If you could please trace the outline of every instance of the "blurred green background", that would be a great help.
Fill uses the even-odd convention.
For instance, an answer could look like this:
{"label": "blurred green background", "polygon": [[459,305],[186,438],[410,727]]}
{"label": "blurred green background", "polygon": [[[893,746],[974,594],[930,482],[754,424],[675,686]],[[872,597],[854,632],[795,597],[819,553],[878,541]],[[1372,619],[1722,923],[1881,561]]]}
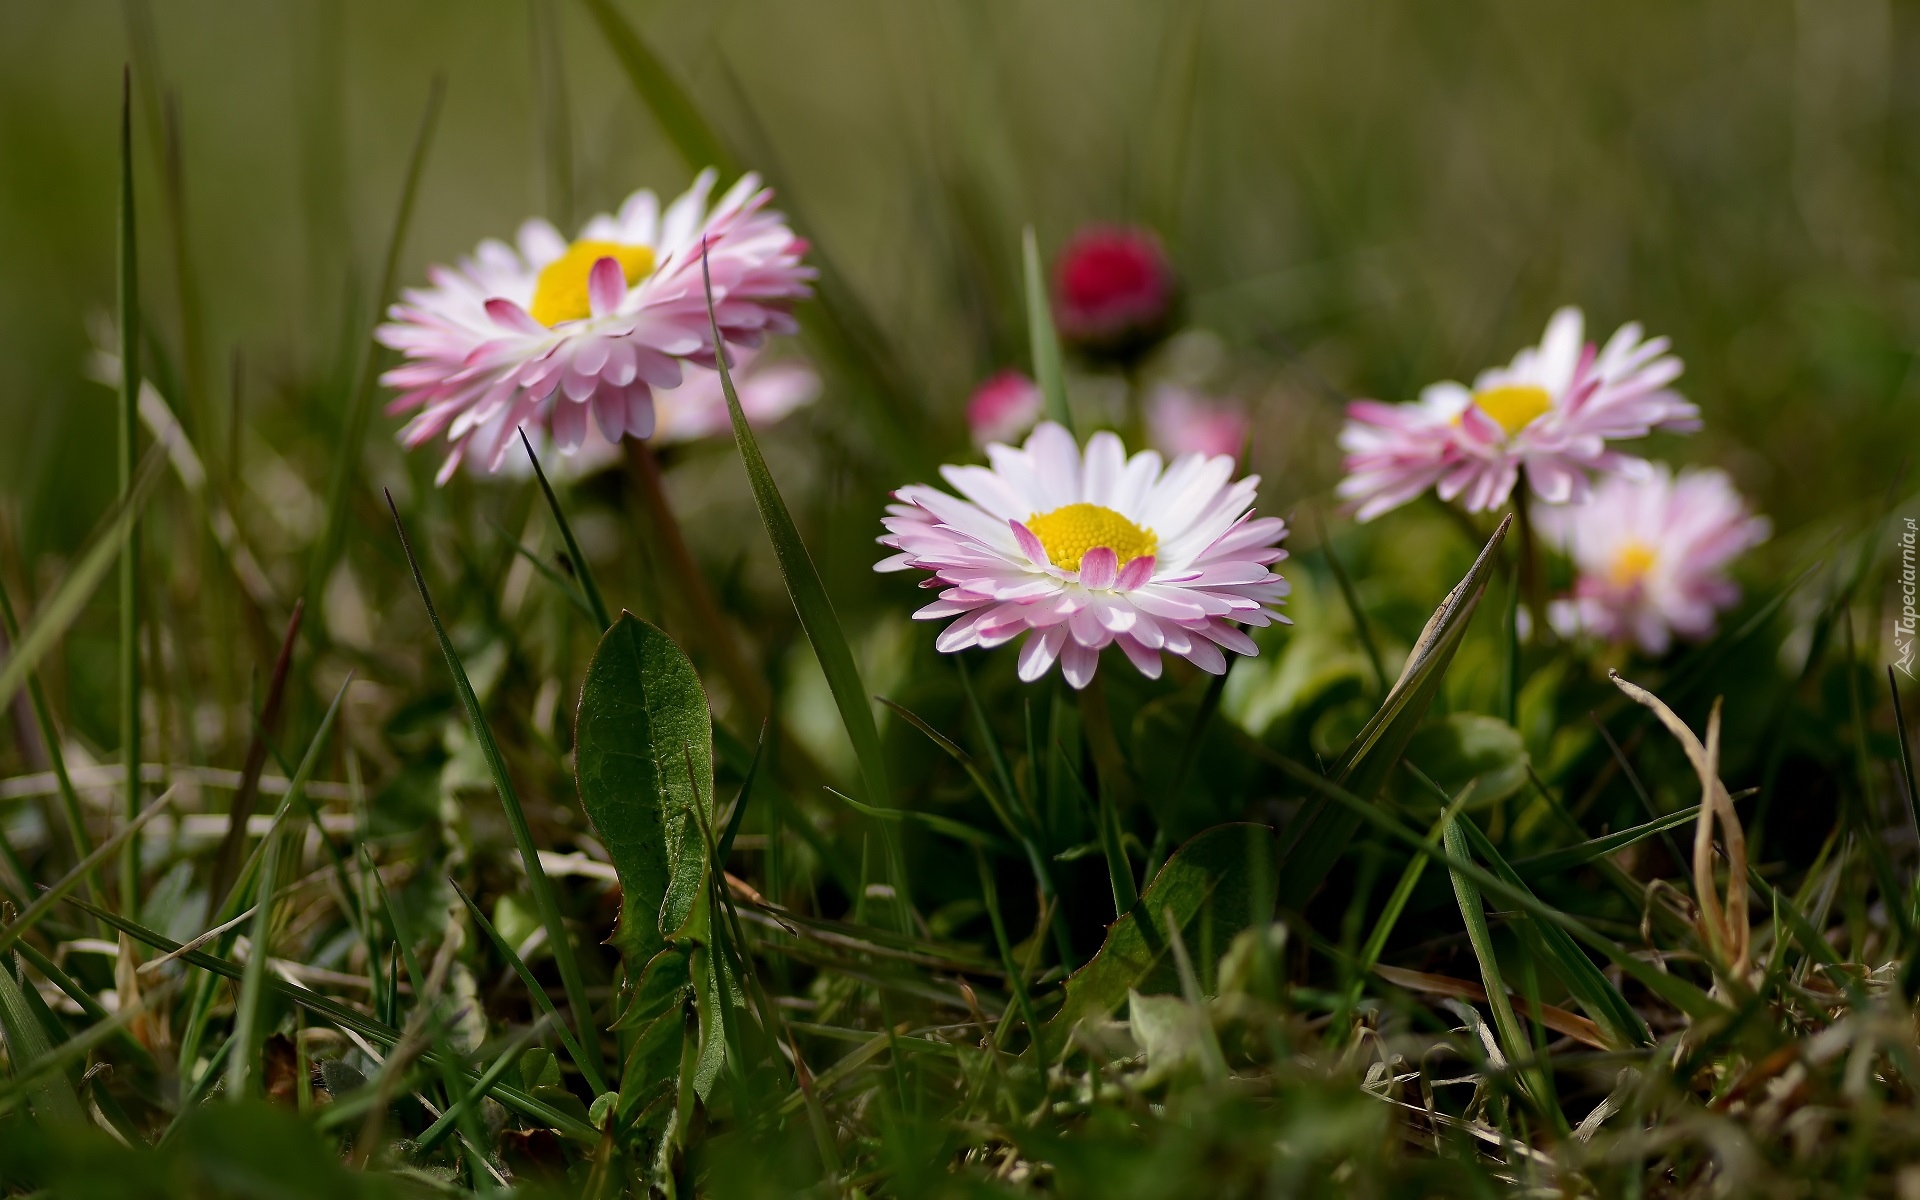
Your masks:
{"label": "blurred green background", "polygon": [[[1408,400],[1425,381],[1470,375],[1534,340],[1556,305],[1583,304],[1596,336],[1631,318],[1673,338],[1707,431],[1653,446],[1658,455],[1726,465],[1783,532],[1773,556],[1878,513],[1920,429],[1913,350],[1920,322],[1912,206],[1920,128],[1915,13],[1878,0],[1611,4],[1159,3],[620,3],[616,6],[647,38],[744,158],[775,175],[793,222],[851,283],[906,371],[892,404],[929,458],[967,454],[960,406],[975,381],[1026,354],[1018,286],[1018,229],[1030,221],[1050,249],[1088,220],[1137,219],[1161,231],[1182,274],[1206,385],[1254,401],[1265,511],[1329,504],[1341,401],[1352,394]],[[673,195],[691,174],[638,99],[585,6],[572,0],[463,3],[12,3],[0,4],[0,485],[23,571],[42,588],[106,508],[114,489],[111,392],[83,378],[90,328],[112,305],[117,111],[122,64],[135,60],[143,299],[183,414],[198,440],[247,462],[242,512],[292,595],[333,456],[406,157],[434,74],[446,75],[446,105],[400,265],[403,282],[540,212],[568,225],[646,185]],[[815,548],[844,607],[898,611],[906,589],[883,592],[866,571],[881,495],[912,468],[873,451],[831,379],[826,399],[773,450],[792,491],[822,462],[834,481],[814,507]],[[701,549],[721,565],[763,555],[729,460],[711,455],[720,474],[679,473],[686,519],[732,526]],[[379,415],[366,448],[368,482],[423,484],[440,451],[403,457]],[[69,653],[106,655],[110,605],[104,597]]]}

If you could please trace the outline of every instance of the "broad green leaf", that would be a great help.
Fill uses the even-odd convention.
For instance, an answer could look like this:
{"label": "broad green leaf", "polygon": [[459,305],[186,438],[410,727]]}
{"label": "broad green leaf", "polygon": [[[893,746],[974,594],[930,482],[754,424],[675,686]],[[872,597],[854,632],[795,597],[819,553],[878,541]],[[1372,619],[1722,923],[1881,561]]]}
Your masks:
{"label": "broad green leaf", "polygon": [[1261,824],[1233,823],[1210,828],[1185,844],[1164,864],[1135,906],[1110,927],[1100,952],[1066,980],[1064,1005],[1048,1025],[1049,1030],[1067,1031],[1084,1018],[1105,1016],[1126,1000],[1130,990],[1150,995],[1179,993],[1181,983],[1163,931],[1165,911],[1171,910],[1188,947],[1201,962],[1212,963],[1224,952],[1236,934],[1251,923],[1262,899],[1254,895],[1254,856],[1272,854],[1272,832]]}
{"label": "broad green leaf", "polygon": [[[1334,780],[1339,787],[1369,803],[1375,799],[1424,718],[1491,576],[1496,552],[1513,520],[1504,519],[1464,578],[1453,588],[1423,630],[1394,686],[1355,739]],[[1310,797],[1284,831],[1280,870],[1282,904],[1296,910],[1303,907],[1350,842],[1364,818],[1322,792]]]}
{"label": "broad green leaf", "polygon": [[702,892],[707,858],[699,823],[710,820],[713,779],[711,720],[706,695],[689,658],[663,631],[624,611],[600,640],[583,682],[577,720],[575,770],[581,801],[619,876],[623,907],[614,940],[630,964],[644,964],[687,923]]}

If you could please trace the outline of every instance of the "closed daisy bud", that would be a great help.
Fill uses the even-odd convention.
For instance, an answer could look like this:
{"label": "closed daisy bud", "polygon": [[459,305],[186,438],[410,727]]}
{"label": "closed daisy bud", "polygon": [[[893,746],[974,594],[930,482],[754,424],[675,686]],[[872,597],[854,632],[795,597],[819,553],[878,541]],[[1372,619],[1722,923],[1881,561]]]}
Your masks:
{"label": "closed daisy bud", "polygon": [[1187,388],[1164,384],[1154,387],[1145,400],[1145,419],[1150,440],[1155,448],[1168,455],[1192,453],[1238,457],[1244,448],[1251,422],[1243,404],[1231,398],[1213,398]]}
{"label": "closed daisy bud", "polygon": [[1021,680],[1036,681],[1058,662],[1069,684],[1083,689],[1094,676],[1102,649],[1115,645],[1144,676],[1158,678],[1164,649],[1215,675],[1226,671],[1223,650],[1253,656],[1258,648],[1242,628],[1287,621],[1277,610],[1290,586],[1269,568],[1283,558],[1284,521],[1252,515],[1258,477],[1233,480],[1233,458],[1189,453],[1168,465],[1151,449],[1128,457],[1117,435],[1097,432],[1082,449],[1062,425],[1043,421],[1020,449],[999,443],[986,448],[991,466],[946,466],[941,473],[959,495],[919,484],[899,490],[883,522],[889,533],[878,541],[898,552],[877,565],[878,571],[924,570],[932,574],[921,586],[940,589],[938,599],[914,614],[923,621],[955,618],[935,642],[941,652],[1000,646],[1024,634],[1017,667]]}
{"label": "closed daisy bud", "polygon": [[1616,642],[1632,642],[1649,655],[1665,654],[1674,637],[1699,641],[1714,633],[1717,613],[1738,601],[1739,591],[1727,574],[1731,561],[1769,536],[1770,522],[1753,514],[1724,471],[1687,468],[1676,479],[1663,464],[1639,475],[1613,475],[1599,483],[1586,503],[1543,509],[1538,520],[1542,537],[1568,554],[1578,574],[1572,595],[1549,606],[1549,621],[1563,637],[1589,636]]}
{"label": "closed daisy bud", "polygon": [[1644,468],[1644,461],[1608,447],[1609,442],[1645,437],[1656,429],[1691,431],[1698,428],[1698,410],[1668,386],[1683,370],[1664,338],[1643,339],[1640,325],[1625,324],[1599,349],[1584,340],[1581,310],[1569,306],[1554,314],[1540,345],[1522,350],[1508,366],[1482,372],[1471,388],[1453,381],[1429,385],[1415,403],[1392,405],[1369,400],[1352,403],[1340,441],[1348,474],[1337,489],[1364,522],[1434,489],[1444,501],[1459,499],[1469,513],[1504,505],[1524,468],[1531,492],[1551,505],[1580,501],[1588,494],[1590,473]]}
{"label": "closed daisy bud", "polygon": [[590,423],[606,442],[655,433],[654,391],[679,387],[687,363],[713,367],[722,348],[713,342],[703,284],[703,254],[710,273],[719,335],[728,353],[760,345],[767,334],[795,331],[790,306],[809,294],[813,270],[800,263],[805,245],[767,205],[772,195],[748,174],[709,209],[715,174],[709,170],[663,212],[652,191],[636,191],[615,214],[591,218],[572,242],[542,219],[523,224],[514,246],[490,239],[456,266],[429,269],[430,287],[406,289],[375,336],[408,359],[381,379],[400,392],[389,412],[418,411],[399,436],[409,448],[444,435],[451,448],[438,477],[442,483],[469,458],[487,472],[498,468],[523,425],[547,434],[568,455],[587,442]]}
{"label": "closed daisy bud", "polygon": [[1062,338],[1086,352],[1127,358],[1149,348],[1169,330],[1176,297],[1176,276],[1157,237],[1143,228],[1124,226],[1092,226],[1076,234],[1062,250],[1057,265],[1055,315]]}

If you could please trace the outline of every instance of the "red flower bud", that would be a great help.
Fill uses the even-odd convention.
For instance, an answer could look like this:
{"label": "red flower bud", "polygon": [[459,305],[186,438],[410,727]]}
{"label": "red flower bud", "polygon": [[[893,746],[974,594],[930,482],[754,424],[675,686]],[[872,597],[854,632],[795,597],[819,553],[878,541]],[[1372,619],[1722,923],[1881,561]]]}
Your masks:
{"label": "red flower bud", "polygon": [[1157,236],[1144,228],[1106,225],[1086,227],[1070,240],[1057,260],[1056,319],[1063,339],[1092,353],[1125,356],[1144,350],[1166,332],[1175,305],[1176,277]]}

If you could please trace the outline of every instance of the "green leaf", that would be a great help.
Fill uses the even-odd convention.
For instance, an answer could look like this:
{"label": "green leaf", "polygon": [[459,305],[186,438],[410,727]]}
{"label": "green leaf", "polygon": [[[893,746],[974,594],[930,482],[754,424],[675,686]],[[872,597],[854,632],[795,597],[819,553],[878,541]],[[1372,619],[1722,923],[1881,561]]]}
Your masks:
{"label": "green leaf", "polygon": [[[1150,995],[1180,992],[1178,971],[1161,929],[1170,908],[1186,942],[1202,950],[1203,962],[1218,956],[1239,931],[1249,926],[1263,899],[1252,891],[1259,874],[1253,856],[1271,854],[1271,830],[1257,824],[1230,823],[1204,831],[1182,846],[1164,865],[1134,907],[1111,926],[1099,953],[1066,980],[1064,1005],[1048,1024],[1048,1029],[1070,1030],[1080,1019],[1110,1014],[1134,990]],[[1269,863],[1266,878],[1273,879]]]}
{"label": "green leaf", "polygon": [[[1496,553],[1512,522],[1511,516],[1504,519],[1464,578],[1452,589],[1429,621],[1410,654],[1401,675],[1347,752],[1334,781],[1343,790],[1370,802],[1377,796],[1430,707],[1491,575]],[[1280,869],[1282,905],[1295,910],[1302,908],[1351,841],[1363,818],[1325,793],[1316,792],[1284,830]]]}
{"label": "green leaf", "polygon": [[1075,428],[1067,398],[1062,354],[1052,317],[1044,271],[1034,231],[1029,225],[1023,232],[1023,271],[1030,343],[1035,382],[1041,390],[1047,418],[1057,422],[1073,433]]}
{"label": "green leaf", "polygon": [[1617,852],[1640,841],[1678,827],[1693,823],[1700,810],[1696,804],[1643,824],[1625,829],[1558,850],[1514,861],[1513,867],[1521,875],[1538,879],[1560,874],[1591,861]]}
{"label": "green leaf", "polygon": [[562,1020],[546,991],[514,949],[500,934],[481,909],[455,881],[448,879],[449,884],[465,905],[477,926],[521,980],[533,1002],[551,1022],[563,1045],[596,1094],[607,1090],[596,1059],[588,1056]]}
{"label": "green leaf", "polygon": [[632,966],[646,963],[687,922],[702,891],[707,857],[695,811],[710,815],[713,776],[711,719],[706,695],[690,660],[664,632],[624,611],[599,642],[583,682],[577,720],[575,770],[581,801],[613,863],[622,888],[622,911],[614,941]]}
{"label": "green leaf", "polygon": [[608,0],[584,0],[586,7],[637,92],[683,160],[695,171],[710,165],[731,176],[739,174],[741,168],[680,82],[668,70],[665,64]]}

